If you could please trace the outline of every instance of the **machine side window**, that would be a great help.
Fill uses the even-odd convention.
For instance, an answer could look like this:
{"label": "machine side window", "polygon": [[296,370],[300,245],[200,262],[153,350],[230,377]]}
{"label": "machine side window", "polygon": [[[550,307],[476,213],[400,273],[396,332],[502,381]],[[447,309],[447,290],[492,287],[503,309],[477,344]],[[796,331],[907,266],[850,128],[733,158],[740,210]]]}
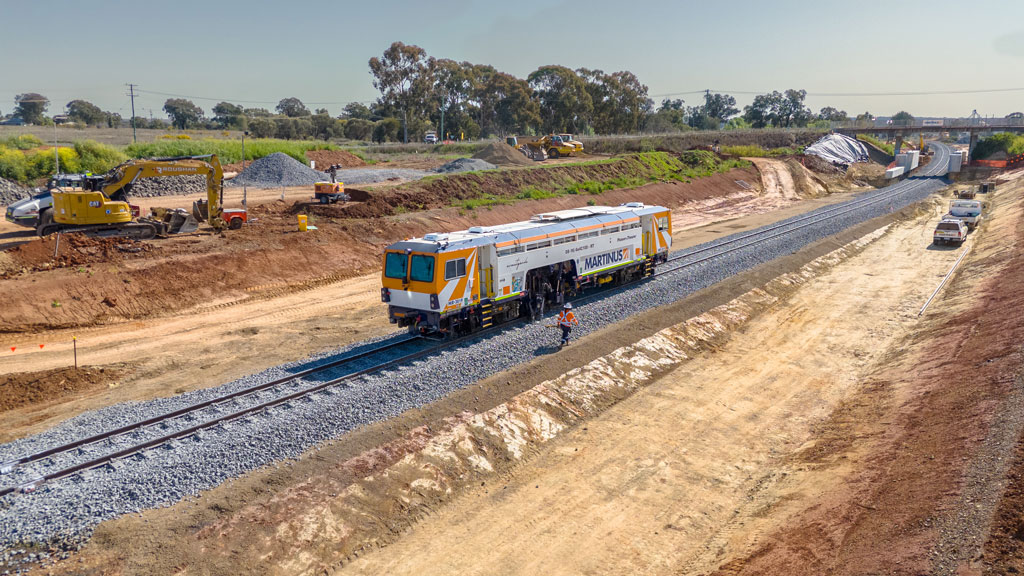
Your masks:
{"label": "machine side window", "polygon": [[415,254],[411,256],[410,271],[410,280],[417,282],[433,282],[434,276],[435,258],[431,256]]}
{"label": "machine side window", "polygon": [[663,231],[668,230],[668,217],[665,216],[658,218],[658,230]]}
{"label": "machine side window", "polygon": [[392,252],[388,252],[385,258],[385,276],[389,278],[400,279],[404,280],[407,276],[408,257],[404,253]]}
{"label": "machine side window", "polygon": [[450,280],[456,278],[462,277],[466,275],[466,259],[462,258],[446,262],[445,269],[445,280]]}

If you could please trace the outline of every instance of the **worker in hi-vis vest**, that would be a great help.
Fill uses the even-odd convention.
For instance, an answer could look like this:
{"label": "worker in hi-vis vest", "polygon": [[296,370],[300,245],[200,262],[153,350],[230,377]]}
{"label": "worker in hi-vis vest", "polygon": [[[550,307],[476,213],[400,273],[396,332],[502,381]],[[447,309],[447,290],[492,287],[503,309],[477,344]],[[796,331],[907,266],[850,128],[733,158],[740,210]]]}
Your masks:
{"label": "worker in hi-vis vest", "polygon": [[567,302],[557,318],[558,325],[562,331],[561,345],[563,346],[569,344],[569,336],[573,326],[578,326],[579,323],[572,311],[572,304]]}

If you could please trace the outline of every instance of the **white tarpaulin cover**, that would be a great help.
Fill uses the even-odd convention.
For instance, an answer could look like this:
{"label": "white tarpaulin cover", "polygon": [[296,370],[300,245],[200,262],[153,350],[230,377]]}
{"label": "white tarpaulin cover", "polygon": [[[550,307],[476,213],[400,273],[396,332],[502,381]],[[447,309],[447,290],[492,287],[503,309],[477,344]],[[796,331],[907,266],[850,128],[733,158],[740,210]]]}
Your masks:
{"label": "white tarpaulin cover", "polygon": [[868,151],[864,144],[853,138],[840,134],[828,134],[810,146],[805,149],[805,154],[810,154],[818,156],[828,161],[848,165],[852,163],[869,161]]}

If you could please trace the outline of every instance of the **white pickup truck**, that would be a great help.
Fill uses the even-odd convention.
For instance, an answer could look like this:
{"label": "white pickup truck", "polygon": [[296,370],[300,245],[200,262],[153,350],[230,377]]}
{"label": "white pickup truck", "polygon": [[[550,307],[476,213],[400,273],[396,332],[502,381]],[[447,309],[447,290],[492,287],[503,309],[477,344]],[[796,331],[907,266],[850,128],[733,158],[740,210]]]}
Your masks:
{"label": "white pickup truck", "polygon": [[981,222],[983,207],[982,202],[977,200],[959,199],[951,201],[949,212],[943,218],[953,218],[961,220],[972,230]]}
{"label": "white pickup truck", "polygon": [[933,233],[933,244],[943,244],[952,243],[961,244],[966,240],[968,233],[967,225],[961,219],[947,217],[943,217],[937,226]]}

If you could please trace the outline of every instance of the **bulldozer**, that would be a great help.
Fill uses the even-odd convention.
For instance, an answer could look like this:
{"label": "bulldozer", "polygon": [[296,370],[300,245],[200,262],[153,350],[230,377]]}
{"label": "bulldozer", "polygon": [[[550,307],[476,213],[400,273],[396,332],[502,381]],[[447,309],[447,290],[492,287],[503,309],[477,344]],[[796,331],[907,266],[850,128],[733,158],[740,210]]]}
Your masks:
{"label": "bulldozer", "polygon": [[519,149],[530,158],[537,161],[543,160],[547,158],[558,158],[562,156],[573,156],[582,152],[582,144],[579,145],[579,149],[573,144],[568,143],[563,140],[561,135],[556,135],[550,134],[533,141],[528,141]]}
{"label": "bulldozer", "polygon": [[[72,189],[55,188],[51,190],[53,208],[44,215],[37,230],[41,237],[57,232],[86,234],[92,236],[125,237],[144,239],[197,230],[200,219],[217,230],[239,228],[247,219],[246,210],[224,210],[222,168],[216,155],[129,160],[103,175],[85,177],[80,188]],[[140,179],[183,175],[205,175],[207,183],[207,199],[194,202],[192,215],[182,209],[153,208],[149,216],[140,217],[138,208],[129,204],[127,200],[133,186]]]}

